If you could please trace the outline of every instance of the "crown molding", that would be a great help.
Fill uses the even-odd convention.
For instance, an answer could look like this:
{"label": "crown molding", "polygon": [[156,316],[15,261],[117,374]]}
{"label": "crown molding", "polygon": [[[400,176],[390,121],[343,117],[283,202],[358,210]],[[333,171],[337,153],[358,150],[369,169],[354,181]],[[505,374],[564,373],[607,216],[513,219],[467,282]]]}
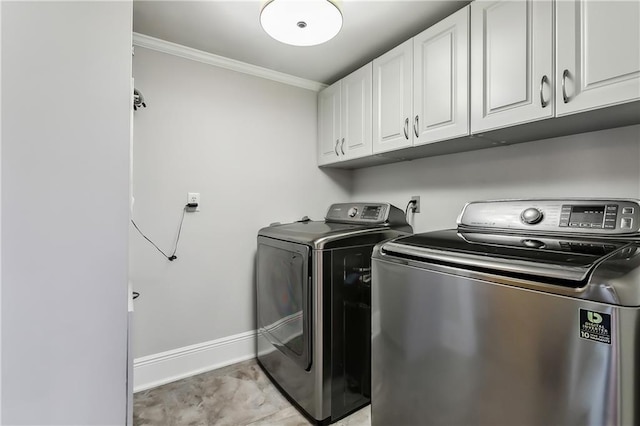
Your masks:
{"label": "crown molding", "polygon": [[191,60],[239,72],[267,79],[317,92],[327,87],[327,85],[254,65],[206,52],[171,42],[134,32],[133,35],[133,45],[169,54]]}

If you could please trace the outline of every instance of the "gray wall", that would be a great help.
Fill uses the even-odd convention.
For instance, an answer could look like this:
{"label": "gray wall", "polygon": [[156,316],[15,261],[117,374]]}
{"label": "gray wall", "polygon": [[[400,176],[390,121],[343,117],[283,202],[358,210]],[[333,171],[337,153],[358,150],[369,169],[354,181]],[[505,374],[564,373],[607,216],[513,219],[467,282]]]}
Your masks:
{"label": "gray wall", "polygon": [[478,200],[508,198],[557,197],[617,197],[638,198],[640,194],[640,125],[632,126],[515,145],[423,159],[356,170],[353,175],[353,198],[364,200],[387,200],[404,209],[412,195],[421,195],[421,213],[414,215],[415,232],[454,227],[457,216],[466,202]]}
{"label": "gray wall", "polygon": [[144,94],[148,107],[135,112],[133,181],[135,202],[133,217],[141,229],[165,251],[171,251],[188,192],[201,192],[201,211],[185,215],[176,261],[170,262],[133,230],[130,237],[130,276],[135,290],[142,294],[135,304],[134,339],[135,356],[139,357],[225,337],[255,329],[254,262],[257,231],[275,221],[287,222],[300,219],[305,214],[316,220],[323,218],[329,203],[349,200],[349,172],[322,172],[315,165],[316,121],[316,93],[311,91],[137,47],[134,58],[135,85]]}
{"label": "gray wall", "polygon": [[2,136],[1,175],[2,235],[1,256],[2,310],[2,424],[117,425],[125,422],[128,230],[128,191],[132,3],[122,2],[2,2]]}

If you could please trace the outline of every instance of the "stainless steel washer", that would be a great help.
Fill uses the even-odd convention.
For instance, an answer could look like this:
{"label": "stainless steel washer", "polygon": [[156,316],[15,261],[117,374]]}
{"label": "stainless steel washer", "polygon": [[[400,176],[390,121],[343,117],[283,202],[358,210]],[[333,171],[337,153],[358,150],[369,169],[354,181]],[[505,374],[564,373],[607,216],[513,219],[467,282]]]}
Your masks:
{"label": "stainless steel washer", "polygon": [[372,324],[372,425],[640,425],[640,243],[638,225],[640,204],[633,200],[572,200],[525,200],[468,203],[458,219],[458,228],[403,237],[378,245],[373,253]]}
{"label": "stainless steel washer", "polygon": [[387,203],[350,203],[331,205],[324,222],[304,220],[294,223],[267,227],[259,230],[257,256],[257,359],[263,369],[284,394],[312,421],[318,423],[331,423],[368,404],[370,400],[371,272],[371,253],[376,243],[412,232],[403,211]]}

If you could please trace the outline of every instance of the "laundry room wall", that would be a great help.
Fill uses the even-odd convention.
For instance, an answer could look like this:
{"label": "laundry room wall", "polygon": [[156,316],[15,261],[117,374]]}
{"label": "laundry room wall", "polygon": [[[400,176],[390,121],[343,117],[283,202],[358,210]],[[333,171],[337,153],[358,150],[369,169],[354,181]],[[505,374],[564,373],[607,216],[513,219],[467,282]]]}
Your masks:
{"label": "laundry room wall", "polygon": [[[185,59],[146,48],[135,47],[134,68],[135,87],[144,95],[147,106],[134,112],[133,185],[134,204],[133,217],[142,231],[167,253],[172,250],[188,191],[201,193],[200,212],[185,214],[176,260],[171,263],[133,229],[130,235],[130,276],[134,289],[142,294],[135,302],[134,343],[138,389],[144,368],[176,358],[190,359],[194,352],[221,351],[241,339],[253,350],[254,341],[251,333],[255,328],[254,265],[257,231],[273,222],[291,222],[307,215],[313,219],[322,219],[330,203],[349,200],[350,171],[322,171],[316,167],[316,92],[266,79]],[[215,363],[216,357],[205,354],[208,364]],[[165,370],[161,375],[182,374]]]}
{"label": "laundry room wall", "polygon": [[421,159],[356,170],[353,175],[353,199],[368,200],[376,199],[387,200],[404,209],[412,195],[421,196],[421,212],[412,216],[415,232],[455,227],[457,217],[466,201],[509,198],[582,197],[640,198],[640,125],[625,127],[462,153]]}
{"label": "laundry room wall", "polygon": [[1,108],[2,254],[1,258],[2,388],[2,425],[123,425],[126,419],[128,262],[129,167],[132,1],[58,2],[2,2],[1,24],[2,102]]}

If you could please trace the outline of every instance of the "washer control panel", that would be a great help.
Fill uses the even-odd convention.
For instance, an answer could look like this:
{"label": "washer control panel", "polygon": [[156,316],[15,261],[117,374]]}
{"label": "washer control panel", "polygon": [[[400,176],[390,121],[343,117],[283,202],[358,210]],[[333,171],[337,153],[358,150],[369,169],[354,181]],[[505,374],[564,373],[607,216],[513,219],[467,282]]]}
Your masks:
{"label": "washer control panel", "polygon": [[515,200],[485,201],[468,203],[464,208],[458,219],[458,225],[462,227],[519,230],[531,232],[559,232],[571,234],[614,235],[635,234],[639,232],[640,205],[637,200],[576,199],[570,200],[552,200]]}

